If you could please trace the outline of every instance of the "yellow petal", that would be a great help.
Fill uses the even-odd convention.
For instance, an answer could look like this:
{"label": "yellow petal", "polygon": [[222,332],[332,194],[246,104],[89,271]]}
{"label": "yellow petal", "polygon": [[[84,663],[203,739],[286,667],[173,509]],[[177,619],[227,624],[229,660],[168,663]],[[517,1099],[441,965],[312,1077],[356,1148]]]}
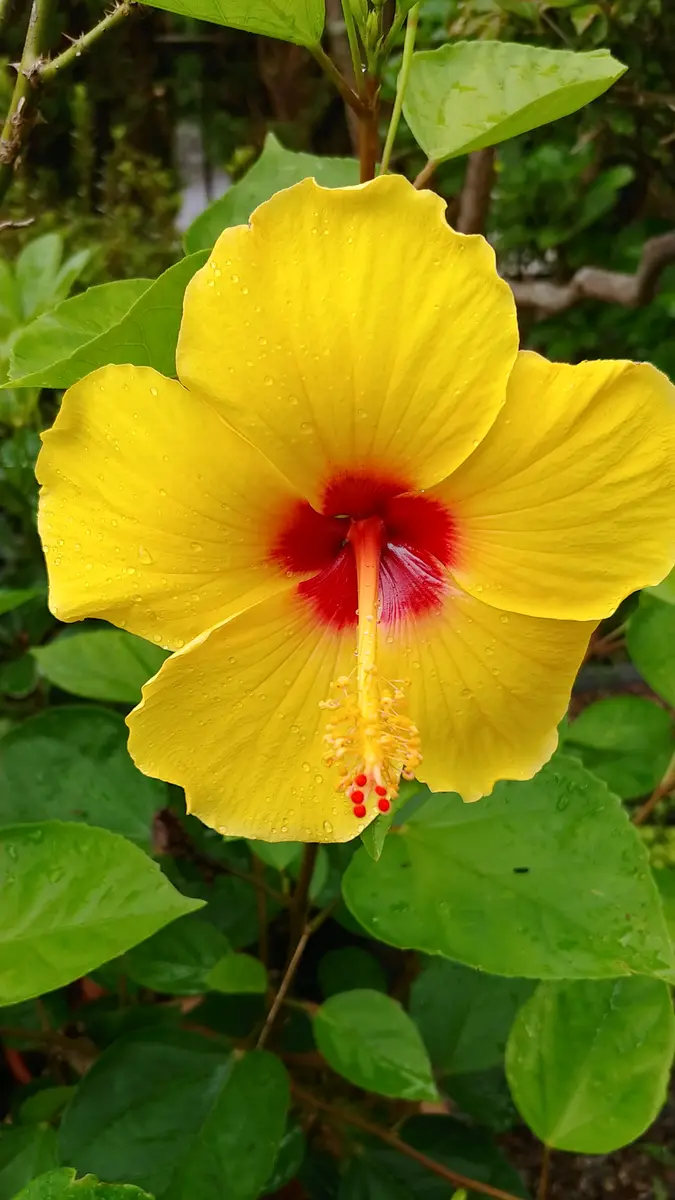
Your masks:
{"label": "yellow petal", "polygon": [[439,613],[407,622],[397,633],[396,644],[383,643],[381,668],[384,674],[407,676],[408,712],[420,732],[423,761],[414,773],[436,791],[456,791],[468,802],[488,794],[499,779],[530,779],[550,757],[557,745],[557,727],[567,708],[571,688],[592,631],[593,623],[540,619],[501,611],[457,590],[450,595]]}
{"label": "yellow petal", "polygon": [[178,373],[183,382],[210,395],[230,423],[257,447],[318,506],[326,481],[343,471],[366,468],[411,487],[426,487],[443,478],[469,454],[490,427],[504,400],[506,382],[518,348],[515,311],[510,291],[496,274],[493,251],[482,238],[458,235],[445,222],[443,200],[429,191],[418,192],[400,176],[385,176],[359,188],[323,189],[310,179],[279,193],[255,211],[250,225],[228,229],[220,237],[207,264],[188,284],[177,356]]}
{"label": "yellow petal", "polygon": [[143,703],[129,716],[131,756],[144,773],[178,784],[186,790],[189,811],[224,834],[269,840],[346,841],[356,836],[363,823],[357,822],[346,794],[335,791],[337,777],[321,764],[325,748],[321,740],[327,714],[319,705],[329,697],[331,682],[350,668],[354,660],[354,631],[343,634],[318,624],[310,606],[292,592],[269,599],[203,635],[165,662],[159,673],[143,689]]}
{"label": "yellow petal", "polygon": [[208,627],[265,595],[290,585],[283,571],[268,559],[279,516],[297,497],[288,484],[262,456],[235,434],[203,399],[147,368],[112,366],[97,371],[67,391],[53,429],[46,433],[36,472],[42,487],[38,521],[49,570],[51,610],[65,622],[95,615],[172,649],[180,646]]}
{"label": "yellow petal", "polygon": [[454,573],[463,587],[493,605],[531,615],[598,620],[612,612],[630,591],[661,581],[675,560],[675,389],[665,376],[649,365],[623,362],[586,362],[576,366],[549,363],[533,353],[520,353],[510,380],[506,404],[485,440],[457,472],[435,490],[457,518],[458,552]]}

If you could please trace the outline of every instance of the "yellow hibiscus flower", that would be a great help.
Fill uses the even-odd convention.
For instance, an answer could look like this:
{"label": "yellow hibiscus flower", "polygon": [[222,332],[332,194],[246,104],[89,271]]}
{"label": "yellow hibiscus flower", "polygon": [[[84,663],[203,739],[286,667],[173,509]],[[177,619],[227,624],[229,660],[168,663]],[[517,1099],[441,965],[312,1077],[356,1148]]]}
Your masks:
{"label": "yellow hibiscus flower", "polygon": [[39,458],[40,528],[49,567],[51,610],[65,622],[95,615],[175,651],[144,689],[142,702],[129,717],[131,754],[141,771],[185,787],[190,811],[223,833],[275,840],[349,841],[392,802],[402,773],[475,801],[501,779],[529,779],[549,757],[591,629],[632,590],[660,581],[675,559],[675,389],[655,368],[621,361],[555,365],[519,349],[514,301],[483,238],[458,235],[445,224],[443,200],[395,176],[332,191],[309,180],[277,194],[254,213],[249,226],[227,229],[187,290],[177,355],[178,383],[146,368],[110,365],[70,388]]}

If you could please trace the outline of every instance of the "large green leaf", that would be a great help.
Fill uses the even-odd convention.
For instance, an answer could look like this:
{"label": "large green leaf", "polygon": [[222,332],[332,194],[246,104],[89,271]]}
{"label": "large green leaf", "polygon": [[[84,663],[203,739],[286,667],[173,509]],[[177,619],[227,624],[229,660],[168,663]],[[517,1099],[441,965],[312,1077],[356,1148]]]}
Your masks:
{"label": "large green leaf", "polygon": [[315,45],[320,41],[325,21],[325,0],[160,0],[148,0],[153,6],[185,16],[254,33],[277,38],[302,45]]}
{"label": "large green leaf", "polygon": [[356,159],[320,156],[289,150],[282,146],[274,135],[269,133],[260,156],[244,177],[196,218],[185,234],[185,248],[190,253],[210,248],[224,229],[246,223],[252,211],[278,191],[311,176],[324,187],[340,187],[359,183],[359,169]]}
{"label": "large green leaf", "polygon": [[531,981],[488,975],[442,959],[429,961],[414,983],[411,992],[410,1012],[421,1033],[435,1067],[450,1073],[482,1071],[500,1064],[503,1060],[507,1038],[516,1013],[533,988]]}
{"label": "large green leaf", "polygon": [[507,1072],[512,1093],[522,1116],[538,1137],[553,1147],[580,1153],[607,1153],[634,1140],[652,1123],[664,1101],[675,1044],[675,1020],[668,986],[662,981],[633,977],[615,980],[542,983],[515,1019],[507,1049]]}
{"label": "large green leaf", "polygon": [[37,1178],[17,1196],[15,1200],[154,1200],[149,1194],[131,1185],[112,1185],[101,1183],[91,1175],[81,1179],[76,1179],[76,1172],[69,1168],[63,1168],[46,1173]]}
{"label": "large green leaf", "polygon": [[168,653],[159,647],[127,632],[110,627],[63,634],[44,646],[32,650],[44,678],[66,691],[89,699],[135,704],[139,701],[143,684],[158,671]]}
{"label": "large green leaf", "polygon": [[490,797],[466,806],[456,795],[434,795],[412,815],[397,834],[390,834],[379,864],[360,849],[352,859],[343,879],[343,896],[357,920],[375,937],[395,945],[443,955],[494,974],[542,979],[613,977],[634,972],[648,974],[672,970],[674,961],[658,893],[648,868],[646,852],[617,797],[573,760],[559,756],[528,783],[500,783]]}
{"label": "large green leaf", "polygon": [[288,1081],[280,1061],[269,1054],[253,1054],[236,1061],[214,1042],[193,1034],[164,1030],[141,1030],[113,1043],[84,1078],[64,1117],[60,1138],[62,1157],[82,1171],[92,1171],[112,1181],[128,1180],[158,1196],[195,1200],[255,1200],[269,1176],[284,1132],[288,1099]]}
{"label": "large green leaf", "polygon": [[650,687],[670,704],[675,706],[675,605],[643,594],[639,606],[630,620],[627,632],[627,645],[633,662]]}
{"label": "large green leaf", "polygon": [[92,705],[64,706],[47,710],[16,725],[0,740],[0,824],[19,821],[40,821],[55,818],[105,827],[150,850],[152,818],[155,812],[166,805],[168,794],[166,784],[141,775],[126,752],[127,730],[122,717],[116,713]]}
{"label": "large green leaf", "polygon": [[159,992],[176,995],[196,995],[208,990],[207,978],[212,968],[230,949],[227,938],[212,924],[199,916],[188,915],[160,931],[128,952],[124,959],[123,970],[135,982]]}
{"label": "large green leaf", "polygon": [[625,695],[604,699],[590,705],[562,732],[565,750],[580,757],[585,766],[605,782],[618,795],[625,799],[639,797],[651,791],[662,778],[675,747],[672,722],[668,712],[649,699],[632,695]]}
{"label": "large green leaf", "polygon": [[219,960],[208,973],[206,984],[208,989],[230,995],[241,995],[250,994],[264,995],[267,988],[267,976],[264,966],[258,958],[242,953],[229,953]]}
{"label": "large green leaf", "polygon": [[109,364],[131,364],[151,367],[168,376],[175,376],[175,352],[182,311],[183,296],[188,282],[206,260],[206,253],[191,254],[167,270],[145,290],[120,320],[105,332],[71,350],[57,360],[20,377],[12,376],[9,381],[16,387],[43,387],[66,388],[97,368]]}
{"label": "large green leaf", "polygon": [[52,821],[39,824],[10,826],[0,829],[0,1005],[10,1005],[62,986],[121,954],[171,921],[202,905],[179,894],[158,868],[143,852],[120,836],[98,828]]}
{"label": "large green leaf", "polygon": [[58,1165],[56,1136],[52,1128],[44,1124],[12,1127],[3,1126],[0,1130],[0,1200],[13,1200],[19,1190],[40,1174]]}
{"label": "large green leaf", "polygon": [[437,1096],[430,1063],[420,1035],[414,1024],[396,1001],[378,990],[356,989],[331,996],[316,1012],[313,1019],[314,1034],[318,1048],[333,1069],[358,1086],[381,1095],[416,1100],[435,1100]]}
{"label": "large green leaf", "polygon": [[405,117],[417,141],[431,159],[442,160],[503,141],[572,113],[597,97],[621,76],[626,68],[605,50],[582,53],[488,40],[445,44],[437,49],[414,53],[404,104]]}
{"label": "large green leaf", "polygon": [[26,377],[38,372],[44,373],[74,353],[82,346],[103,334],[120,321],[129,309],[152,284],[151,279],[134,279],[102,284],[64,301],[51,311],[38,318],[23,329],[13,344],[9,370],[10,379]]}

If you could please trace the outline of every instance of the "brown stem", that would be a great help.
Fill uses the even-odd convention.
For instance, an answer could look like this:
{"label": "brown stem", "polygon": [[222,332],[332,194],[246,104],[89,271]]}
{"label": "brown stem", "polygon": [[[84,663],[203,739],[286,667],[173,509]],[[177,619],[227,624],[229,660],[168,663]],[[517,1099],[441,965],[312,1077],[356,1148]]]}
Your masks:
{"label": "brown stem", "polygon": [[537,1192],[537,1200],[547,1200],[550,1175],[551,1149],[549,1145],[544,1145],[543,1150],[540,1175]]}
{"label": "brown stem", "polygon": [[318,854],[319,847],[317,843],[309,843],[305,845],[297,883],[293,895],[290,908],[290,931],[289,956],[298,942],[306,926],[310,904],[309,892]]}
{"label": "brown stem", "polygon": [[413,185],[416,189],[420,190],[426,187],[434,173],[438,165],[437,161],[430,158],[415,179]]}
{"label": "brown stem", "polygon": [[484,233],[490,206],[491,195],[495,174],[495,147],[489,147],[472,152],[468,157],[466,173],[460,197],[458,214],[455,226],[458,232],[466,234],[480,234]]}
{"label": "brown stem", "polygon": [[258,943],[259,957],[267,972],[269,964],[269,943],[267,913],[267,898],[264,888],[260,885],[265,883],[264,876],[264,864],[254,854],[253,859],[253,877],[255,881],[258,928]]}
{"label": "brown stem", "polygon": [[661,800],[675,789],[675,754],[673,754],[663,777],[647,801],[639,808],[632,818],[635,825],[640,825],[644,823]]}
{"label": "brown stem", "polygon": [[308,942],[311,937],[331,914],[336,906],[337,901],[333,901],[316,916],[313,920],[306,923],[287,965],[277,993],[269,1010],[262,1030],[256,1044],[257,1049],[263,1048],[272,1031],[278,1014],[285,1000],[287,993],[296,973]]}
{"label": "brown stem", "polygon": [[307,1091],[292,1082],[292,1092],[297,1099],[308,1107],[325,1112],[334,1120],[358,1128],[383,1142],[457,1188],[462,1188],[491,1197],[495,1200],[518,1200],[514,1195],[463,1175],[437,1162],[400,1139],[397,1135],[358,1115],[347,1110],[339,1108]]}
{"label": "brown stem", "polygon": [[367,103],[367,109],[360,115],[359,140],[360,182],[367,182],[375,177],[379,153],[379,85],[376,79],[368,77],[365,84],[365,91]]}

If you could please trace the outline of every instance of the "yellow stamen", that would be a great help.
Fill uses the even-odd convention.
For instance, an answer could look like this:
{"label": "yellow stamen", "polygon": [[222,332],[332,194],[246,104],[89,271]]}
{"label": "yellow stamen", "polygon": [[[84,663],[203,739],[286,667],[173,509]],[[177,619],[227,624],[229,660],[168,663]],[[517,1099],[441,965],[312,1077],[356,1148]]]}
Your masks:
{"label": "yellow stamen", "polygon": [[356,796],[354,812],[361,816],[360,805],[367,811],[371,801],[381,807],[396,797],[401,775],[409,779],[421,761],[419,734],[414,724],[401,710],[404,693],[401,680],[390,684],[380,677],[377,666],[378,623],[380,618],[379,574],[383,527],[378,517],[353,522],[348,536],[355,556],[358,594],[357,666],[350,676],[341,676],[332,684],[333,695],[321,705],[332,711],[330,721],[325,728],[324,741],[328,750],[323,759],[327,766],[337,765],[339,776],[338,788]]}

